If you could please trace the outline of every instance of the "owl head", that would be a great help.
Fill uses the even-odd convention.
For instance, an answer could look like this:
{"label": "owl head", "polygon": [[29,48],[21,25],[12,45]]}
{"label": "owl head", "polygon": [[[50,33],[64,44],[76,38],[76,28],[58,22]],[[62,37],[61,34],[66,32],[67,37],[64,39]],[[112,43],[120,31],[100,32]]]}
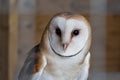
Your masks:
{"label": "owl head", "polygon": [[78,14],[68,13],[70,12],[66,12],[64,13],[60,13],[54,16],[50,22],[48,26],[48,37],[49,43],[47,44],[49,44],[52,51],[57,55],[67,57],[74,56],[78,54],[80,54],[81,50],[82,51],[87,45],[89,49],[90,44],[89,46],[91,34],[91,29],[89,24],[87,20],[82,16]]}

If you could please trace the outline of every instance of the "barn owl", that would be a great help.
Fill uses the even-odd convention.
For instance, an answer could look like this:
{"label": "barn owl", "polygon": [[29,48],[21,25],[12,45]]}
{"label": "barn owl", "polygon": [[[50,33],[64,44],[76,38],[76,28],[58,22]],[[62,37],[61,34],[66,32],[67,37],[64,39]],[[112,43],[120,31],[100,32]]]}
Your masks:
{"label": "barn owl", "polygon": [[89,50],[91,42],[91,30],[90,25],[88,22],[82,15],[70,13],[71,12],[66,12],[62,13],[59,13],[54,16],[50,21],[47,26],[44,32],[41,40],[39,44],[37,45],[30,51],[18,76],[18,80],[87,80],[89,71],[90,61],[90,54]]}

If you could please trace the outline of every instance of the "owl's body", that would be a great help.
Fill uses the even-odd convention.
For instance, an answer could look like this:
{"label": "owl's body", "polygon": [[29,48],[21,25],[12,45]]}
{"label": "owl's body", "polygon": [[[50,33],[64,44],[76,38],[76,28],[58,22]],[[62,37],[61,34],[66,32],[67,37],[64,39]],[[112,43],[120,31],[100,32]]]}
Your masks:
{"label": "owl's body", "polygon": [[89,24],[86,20],[85,18],[80,15],[73,14],[69,13],[61,13],[52,18],[52,19],[48,25],[44,33],[40,44],[35,47],[34,47],[32,51],[30,51],[29,55],[26,60],[24,65],[19,75],[18,80],[87,80],[89,69],[90,54],[89,50],[91,41],[91,32]]}
{"label": "owl's body", "polygon": [[[42,76],[41,74],[41,79],[39,80],[87,80],[88,75],[89,63],[90,54],[88,54],[86,60],[86,62],[82,63],[84,64],[80,64],[79,62],[74,63],[74,60],[73,59],[64,61],[62,60],[55,59],[51,59],[48,64],[44,70]],[[62,61],[62,63],[58,63],[57,61],[61,61],[60,62]],[[57,60],[55,61],[52,60]],[[54,65],[51,65],[52,64]]]}

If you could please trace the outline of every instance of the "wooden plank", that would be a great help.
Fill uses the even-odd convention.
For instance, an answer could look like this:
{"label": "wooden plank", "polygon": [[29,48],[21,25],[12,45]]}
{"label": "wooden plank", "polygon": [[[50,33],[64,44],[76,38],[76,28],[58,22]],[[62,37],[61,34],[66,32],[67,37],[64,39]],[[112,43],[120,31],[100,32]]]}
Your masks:
{"label": "wooden plank", "polygon": [[119,72],[120,70],[120,15],[110,15],[108,16],[107,17],[107,43],[106,48],[107,46],[106,62],[106,70],[109,72]]}
{"label": "wooden plank", "polygon": [[17,68],[17,59],[18,53],[17,55],[18,47],[18,16],[16,12],[12,12],[11,14],[10,12],[9,26],[9,80],[15,80],[13,79],[17,77],[16,73],[17,71],[16,72]]}
{"label": "wooden plank", "polygon": [[9,15],[8,10],[9,12],[9,6],[8,8],[9,4],[9,1],[7,0],[0,0],[0,80],[8,80],[8,66],[9,68],[8,61],[8,45],[9,33],[8,35],[9,29],[9,22],[8,19],[9,21],[9,17],[8,13]]}
{"label": "wooden plank", "polygon": [[9,47],[8,45],[9,49],[9,53],[8,60],[9,58],[8,64],[9,62],[9,69],[8,67],[9,71],[8,73],[9,75],[9,80],[14,80],[17,76],[17,57],[18,59],[17,55],[18,57],[17,50],[18,52],[18,47],[17,42],[18,44],[17,40],[18,42],[18,14],[16,10],[16,0],[10,0],[10,5],[8,6],[10,6],[9,21]]}
{"label": "wooden plank", "polygon": [[9,16],[8,15],[0,14],[0,80],[8,80],[8,39],[9,35],[8,37],[9,26],[8,28],[9,25],[8,20]]}

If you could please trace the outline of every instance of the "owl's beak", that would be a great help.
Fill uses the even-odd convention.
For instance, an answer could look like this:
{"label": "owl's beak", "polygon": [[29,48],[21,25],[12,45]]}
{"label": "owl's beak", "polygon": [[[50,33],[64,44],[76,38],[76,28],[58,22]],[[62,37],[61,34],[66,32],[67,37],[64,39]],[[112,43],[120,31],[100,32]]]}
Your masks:
{"label": "owl's beak", "polygon": [[66,50],[69,44],[65,43],[67,44],[63,44],[63,46],[64,52]]}

